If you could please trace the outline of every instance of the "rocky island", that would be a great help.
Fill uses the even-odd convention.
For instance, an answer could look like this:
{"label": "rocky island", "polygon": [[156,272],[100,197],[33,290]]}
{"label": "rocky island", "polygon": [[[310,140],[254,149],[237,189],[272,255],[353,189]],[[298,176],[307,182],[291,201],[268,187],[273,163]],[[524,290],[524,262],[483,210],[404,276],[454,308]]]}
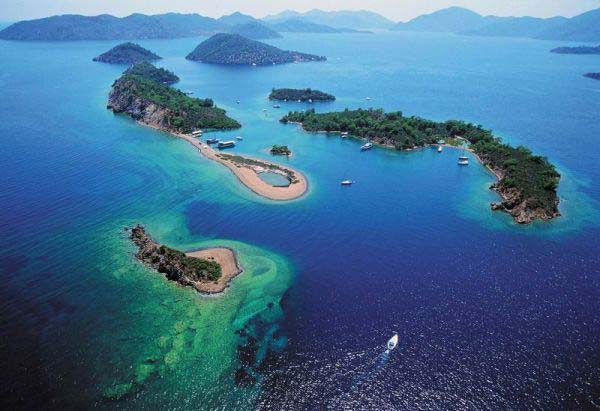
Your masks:
{"label": "rocky island", "polygon": [[133,65],[133,66],[126,70],[125,74],[130,75],[140,76],[154,81],[162,84],[171,85],[179,81],[179,77],[172,72],[168,70],[161,68],[157,68],[152,64],[146,61],[142,61]]}
{"label": "rocky island", "polygon": [[288,146],[284,145],[273,145],[270,150],[269,150],[271,154],[276,155],[281,155],[290,156],[292,153]]}
{"label": "rocky island", "polygon": [[585,76],[583,77],[592,78],[590,79],[600,80],[600,73],[587,73],[583,75]]}
{"label": "rocky island", "polygon": [[229,284],[232,279],[242,272],[238,265],[234,252],[228,248],[221,247],[211,248],[185,253],[157,243],[149,236],[140,224],[130,230],[130,237],[138,249],[136,256],[141,262],[161,273],[165,274],[166,278],[185,286],[191,286],[200,292],[212,294],[222,292]]}
{"label": "rocky island", "polygon": [[269,95],[269,100],[292,101],[310,102],[317,101],[333,101],[336,99],[333,95],[309,88],[303,89],[295,89],[287,88],[275,89],[274,87]]}
{"label": "rocky island", "polygon": [[472,124],[454,120],[443,122],[437,122],[415,117],[404,117],[401,111],[386,113],[382,110],[347,110],[342,112],[318,113],[311,109],[306,111],[289,113],[280,120],[284,123],[300,123],[305,130],[313,132],[343,132],[400,150],[407,150],[434,144],[440,140],[451,139],[461,139],[468,144],[468,149],[486,166],[494,173],[498,180],[491,188],[503,198],[503,202],[491,204],[492,209],[507,211],[518,224],[526,224],[536,220],[548,220],[561,216],[558,208],[559,200],[557,191],[560,175],[552,164],[544,157],[533,155],[530,150],[521,146],[516,148],[504,143],[490,131]]}
{"label": "rocky island", "polygon": [[552,53],[565,54],[600,54],[600,46],[592,47],[594,46],[580,46],[578,47],[559,47],[551,50]]}
{"label": "rocky island", "polygon": [[93,61],[115,64],[132,64],[144,61],[152,61],[161,59],[161,57],[135,43],[127,42],[118,45],[106,52],[94,58]]}
{"label": "rocky island", "polygon": [[260,66],[300,62],[323,61],[327,59],[325,57],[292,51],[286,51],[270,45],[243,37],[237,34],[233,34],[219,33],[200,43],[191,53],[186,56],[186,59],[205,63],[231,65],[253,65]]}

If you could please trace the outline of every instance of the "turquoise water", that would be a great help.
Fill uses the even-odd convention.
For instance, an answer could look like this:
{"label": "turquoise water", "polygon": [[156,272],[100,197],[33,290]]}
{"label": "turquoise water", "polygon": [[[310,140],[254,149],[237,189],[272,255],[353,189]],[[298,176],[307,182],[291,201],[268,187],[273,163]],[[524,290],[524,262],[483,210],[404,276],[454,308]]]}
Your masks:
{"label": "turquoise water", "polygon": [[280,174],[271,172],[264,172],[259,174],[259,177],[264,181],[269,184],[273,186],[289,186],[290,183],[288,179]]}
{"label": "turquoise water", "polygon": [[[257,68],[201,65],[183,59],[200,39],[140,41],[165,59],[158,63],[182,77],[178,87],[213,99],[244,125],[239,131],[208,134],[226,140],[243,136],[232,152],[273,160],[267,151],[273,144],[288,145],[295,155],[276,160],[299,170],[310,179],[307,196],[285,204],[262,199],[240,184],[227,169],[198,155],[188,143],[138,125],[105,109],[107,92],[124,68],[90,61],[116,42],[40,43],[0,42],[0,132],[4,149],[0,151],[0,260],[2,272],[2,396],[13,406],[128,408],[316,408],[328,405],[361,408],[471,408],[583,406],[597,397],[600,325],[599,234],[600,168],[596,155],[600,84],[580,76],[599,63],[593,59],[547,53],[554,43],[515,39],[493,39],[410,33],[380,33],[372,35],[291,35],[272,44],[328,56],[328,62]],[[316,106],[318,110],[377,106],[438,120],[457,118],[483,124],[513,144],[524,144],[556,163],[564,177],[560,187],[562,219],[519,227],[506,215],[488,210],[497,196],[487,188],[494,178],[472,158],[470,167],[456,166],[456,151],[427,149],[404,153],[378,148],[361,153],[359,141],[326,134],[312,135],[277,121],[288,110],[308,107],[290,102],[275,110],[266,98],[271,87],[311,87],[335,94],[338,100]],[[123,227],[142,222],[159,241],[183,249],[222,244],[236,248],[245,270],[222,297],[205,297],[171,283],[136,262]],[[382,368],[376,363],[383,346],[395,330],[401,342]],[[257,382],[239,387],[233,378],[243,366]],[[343,178],[357,181],[352,187],[340,187]]]}

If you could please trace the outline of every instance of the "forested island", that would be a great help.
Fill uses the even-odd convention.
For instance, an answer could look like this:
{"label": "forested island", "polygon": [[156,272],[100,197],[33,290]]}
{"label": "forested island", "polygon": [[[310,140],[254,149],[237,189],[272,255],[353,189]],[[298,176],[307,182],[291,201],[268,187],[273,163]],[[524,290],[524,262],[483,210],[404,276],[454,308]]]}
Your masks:
{"label": "forested island", "polygon": [[[211,99],[203,99],[193,98],[180,91],[153,79],[152,74],[146,78],[145,70],[140,74],[125,73],[115,81],[110,92],[107,107],[117,113],[126,113],[135,119],[149,126],[175,133],[190,133],[198,129],[234,129],[242,126],[236,121],[227,116],[225,110],[216,107]],[[151,69],[148,73],[154,73]]]}
{"label": "forested island", "polygon": [[138,249],[136,256],[138,260],[159,272],[165,274],[166,278],[185,286],[190,286],[203,293],[218,293],[224,291],[231,279],[243,271],[239,268],[233,251],[222,247],[209,248],[187,253],[159,244],[148,235],[143,226],[138,225],[130,230],[130,238]]}
{"label": "forested island", "polygon": [[115,64],[132,64],[144,61],[152,61],[161,59],[161,57],[135,43],[127,42],[118,45],[106,52],[94,58],[93,61]]}
{"label": "forested island", "polygon": [[292,153],[288,146],[284,145],[273,145],[270,150],[270,153],[274,155],[281,155],[290,156]]}
{"label": "forested island", "polygon": [[585,77],[597,80],[600,80],[600,73],[588,73],[584,74]]}
{"label": "forested island", "polygon": [[552,53],[565,54],[600,54],[600,46],[593,47],[589,46],[580,46],[578,47],[559,47],[551,50]]}
{"label": "forested island", "polygon": [[267,26],[257,21],[249,21],[249,22],[234,25],[229,31],[229,33],[236,34],[240,35],[249,39],[267,39],[282,38],[281,34]]}
{"label": "forested island", "polygon": [[143,77],[154,81],[162,84],[171,85],[179,81],[179,77],[172,72],[168,70],[161,68],[157,68],[152,64],[146,61],[134,64],[133,66],[126,70],[125,74],[130,75],[135,75]]}
{"label": "forested island", "polygon": [[287,88],[275,89],[274,87],[269,95],[269,99],[273,100],[292,101],[300,101],[304,102],[311,101],[331,101],[335,100],[335,96],[318,90],[314,90],[310,88],[302,89],[295,89]]}
{"label": "forested island", "polygon": [[502,203],[492,205],[493,209],[507,211],[517,223],[526,224],[536,220],[548,220],[560,216],[558,208],[559,200],[556,190],[561,176],[546,158],[534,155],[527,148],[520,146],[516,148],[504,143],[490,131],[479,125],[454,120],[443,122],[437,122],[416,117],[404,117],[401,111],[386,113],[382,110],[347,110],[341,112],[317,113],[312,109],[306,111],[289,113],[280,120],[284,123],[292,122],[301,124],[305,130],[313,132],[346,132],[354,136],[367,139],[379,144],[393,147],[399,150],[406,150],[436,143],[440,140],[461,138],[469,143],[469,148],[498,178],[498,182],[491,187],[503,197]]}
{"label": "forested island", "polygon": [[186,56],[186,59],[206,63],[232,65],[254,65],[258,66],[290,63],[297,62],[324,61],[325,57],[292,51],[286,51],[270,45],[243,37],[237,34],[233,34],[219,33],[204,41],[197,46],[191,53]]}

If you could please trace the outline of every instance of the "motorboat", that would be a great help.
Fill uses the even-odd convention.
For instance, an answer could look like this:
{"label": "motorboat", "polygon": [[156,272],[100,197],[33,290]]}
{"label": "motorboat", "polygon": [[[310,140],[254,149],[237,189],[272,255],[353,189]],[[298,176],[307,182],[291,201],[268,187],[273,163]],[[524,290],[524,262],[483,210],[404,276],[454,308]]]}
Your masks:
{"label": "motorboat", "polygon": [[222,142],[219,142],[217,146],[219,149],[223,149],[235,147],[235,142],[233,141],[226,141]]}
{"label": "motorboat", "polygon": [[398,334],[394,334],[388,341],[386,346],[387,350],[388,353],[393,350],[397,346],[398,342]]}
{"label": "motorboat", "polygon": [[437,152],[440,153],[443,151],[443,148],[440,144],[437,149]]}
{"label": "motorboat", "polygon": [[349,186],[353,184],[354,182],[351,180],[343,180],[342,182],[341,180],[341,185],[344,186]]}
{"label": "motorboat", "polygon": [[367,142],[367,143],[361,146],[361,150],[364,151],[371,149],[373,146],[374,145],[370,142]]}
{"label": "motorboat", "polygon": [[215,138],[211,138],[206,140],[206,144],[210,144],[208,145],[219,143],[220,140]]}
{"label": "motorboat", "polygon": [[244,139],[243,138],[242,136],[236,136],[236,140],[240,141]]}
{"label": "motorboat", "polygon": [[467,156],[463,155],[459,157],[458,161],[458,165],[468,165],[469,163],[469,158]]}

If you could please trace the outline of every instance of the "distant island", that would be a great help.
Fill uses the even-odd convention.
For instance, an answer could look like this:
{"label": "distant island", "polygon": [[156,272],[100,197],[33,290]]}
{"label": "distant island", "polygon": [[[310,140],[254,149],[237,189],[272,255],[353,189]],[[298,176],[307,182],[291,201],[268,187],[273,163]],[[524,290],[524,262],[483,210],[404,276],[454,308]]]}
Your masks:
{"label": "distant island", "polygon": [[127,42],[118,45],[106,52],[94,58],[93,61],[115,64],[132,64],[144,61],[152,61],[161,59],[161,57],[135,43]]}
{"label": "distant island", "polygon": [[220,33],[215,35],[199,44],[186,58],[189,60],[215,64],[234,65],[255,65],[259,66],[299,62],[324,61],[325,57],[292,51],[285,51],[258,41],[252,40],[236,34],[232,34]]}
{"label": "distant island", "polygon": [[583,77],[592,78],[590,79],[600,80],[600,73],[587,73],[583,75],[585,76]]}
{"label": "distant island", "polygon": [[292,153],[288,146],[284,145],[273,145],[271,149],[270,148],[270,153],[274,155],[281,155],[290,156]]}
{"label": "distant island", "polygon": [[273,39],[283,37],[278,32],[269,27],[264,24],[257,21],[252,21],[246,23],[235,25],[229,30],[229,33],[236,34],[240,35],[247,38],[256,40],[261,39]]}
{"label": "distant island", "polygon": [[577,47],[559,47],[551,50],[552,53],[565,54],[600,54],[600,46],[593,47],[589,46],[579,46]]}
{"label": "distant island", "polygon": [[144,61],[135,64],[124,72],[127,75],[131,75],[140,76],[153,81],[167,85],[171,85],[179,81],[179,77],[172,72],[163,68],[157,68],[152,64],[146,61]]}
{"label": "distant island", "polygon": [[141,262],[161,273],[165,274],[166,278],[185,286],[191,286],[200,292],[212,294],[223,292],[233,278],[242,272],[238,265],[234,252],[230,249],[222,247],[209,248],[192,252],[185,253],[155,242],[146,232],[144,226],[138,225],[130,230],[130,238],[138,248],[136,256]]}
{"label": "distant island", "polygon": [[311,33],[358,33],[369,34],[373,32],[364,30],[357,30],[349,28],[332,27],[327,25],[314,23],[300,18],[293,18],[291,19],[275,22],[268,24],[271,28],[279,32]]}
{"label": "distant island", "polygon": [[559,216],[557,191],[560,175],[555,168],[546,158],[534,155],[525,147],[514,147],[503,143],[488,130],[478,126],[460,121],[435,122],[417,117],[404,117],[401,112],[392,112],[386,113],[382,110],[346,110],[342,112],[317,113],[313,109],[305,111],[289,113],[280,120],[284,123],[300,123],[306,131],[346,132],[351,135],[371,140],[375,143],[396,148],[398,150],[407,150],[436,143],[441,140],[461,139],[470,144],[469,150],[475,154],[498,178],[498,182],[491,187],[501,195],[504,202],[492,204],[492,209],[507,211],[518,224],[526,224],[536,220],[549,220]]}
{"label": "distant island", "polygon": [[241,127],[239,123],[227,116],[225,110],[215,107],[212,99],[203,99],[193,98],[177,90],[144,75],[130,74],[126,72],[118,79],[114,83],[110,92],[107,107],[117,113],[126,113],[138,121],[158,129],[183,133],[189,133],[199,129],[233,129]]}
{"label": "distant island", "polygon": [[332,101],[336,99],[333,95],[309,88],[303,89],[295,89],[287,88],[275,89],[274,87],[269,95],[269,99],[273,100],[290,101],[300,101],[304,102],[323,101]]}

